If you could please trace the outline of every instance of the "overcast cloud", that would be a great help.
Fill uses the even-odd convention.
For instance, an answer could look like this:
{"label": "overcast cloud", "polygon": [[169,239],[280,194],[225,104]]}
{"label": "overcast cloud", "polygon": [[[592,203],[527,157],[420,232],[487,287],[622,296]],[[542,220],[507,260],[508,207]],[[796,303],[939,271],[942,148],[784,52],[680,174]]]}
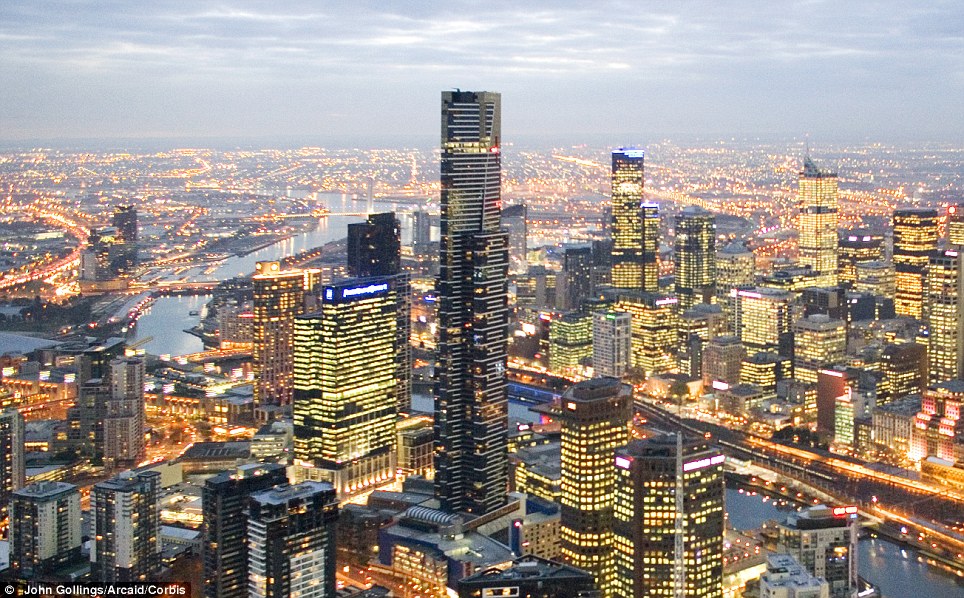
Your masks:
{"label": "overcast cloud", "polygon": [[634,141],[660,136],[724,136],[811,137],[838,140],[964,140],[964,2],[851,1],[515,2],[240,2],[148,2],[3,0],[0,4],[0,141],[66,138],[304,138],[306,143],[426,143],[438,136],[439,91],[455,87],[502,91],[505,139],[545,136],[577,142],[586,137]]}

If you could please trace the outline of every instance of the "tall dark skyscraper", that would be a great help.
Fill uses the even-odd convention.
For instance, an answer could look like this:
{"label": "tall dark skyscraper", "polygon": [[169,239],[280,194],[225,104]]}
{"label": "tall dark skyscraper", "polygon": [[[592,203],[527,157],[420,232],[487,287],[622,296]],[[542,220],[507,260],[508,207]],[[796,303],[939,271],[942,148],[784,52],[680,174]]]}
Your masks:
{"label": "tall dark skyscraper", "polygon": [[612,285],[620,289],[654,292],[658,290],[658,248],[659,220],[658,205],[644,203],[644,151],[639,149],[619,149],[612,152],[612,210],[611,233],[613,241],[612,258]]}
{"label": "tall dark skyscraper", "polygon": [[655,596],[676,596],[675,590],[681,583],[686,597],[720,598],[723,594],[724,487],[722,454],[712,448],[702,439],[682,442],[682,457],[678,458],[676,435],[664,435],[631,442],[616,452],[615,463],[616,468],[613,596],[636,598]]}
{"label": "tall dark skyscraper", "polygon": [[361,277],[394,275],[400,273],[400,256],[401,252],[400,225],[393,212],[370,215],[367,222],[348,224],[347,249],[347,262],[349,276]]}
{"label": "tall dark skyscraper", "polygon": [[501,202],[501,97],[499,93],[454,91],[442,93],[441,212],[440,268],[437,286],[439,301],[435,405],[436,493],[443,509],[484,514],[505,504],[508,479],[507,442],[507,293],[508,235],[500,229]]}
{"label": "tall dark skyscraper", "polygon": [[8,505],[13,492],[24,486],[25,480],[24,448],[25,436],[25,426],[23,418],[17,409],[12,408],[0,409],[0,534],[6,527]]}
{"label": "tall dark skyscraper", "polygon": [[691,206],[683,209],[676,219],[675,262],[675,288],[679,301],[680,309],[684,310],[700,303],[711,303],[715,293],[716,267],[716,223],[715,216],[702,208]]}
{"label": "tall dark skyscraper", "polygon": [[138,224],[137,211],[134,206],[118,206],[115,210],[112,217],[112,225],[117,231],[117,239],[122,245],[114,261],[115,268],[122,272],[129,272],[137,265],[138,257]]}
{"label": "tall dark skyscraper", "polygon": [[568,310],[574,310],[580,308],[582,302],[592,296],[593,286],[593,265],[592,246],[588,244],[564,246],[563,270],[557,277],[557,285],[556,304],[559,309]]}
{"label": "tall dark skyscraper", "polygon": [[[410,344],[411,322],[411,289],[410,274],[401,271],[401,227],[393,212],[370,215],[367,222],[348,225],[347,252],[347,264],[349,276],[356,278],[383,276],[393,276],[392,289],[398,301],[396,313],[396,344],[395,348],[396,362],[396,397],[399,412],[409,412],[411,404],[411,348]],[[427,222],[428,215],[423,213]]]}
{"label": "tall dark skyscraper", "polygon": [[204,523],[203,532],[204,595],[209,598],[246,598],[248,594],[248,548],[247,541],[248,501],[251,494],[271,489],[275,486],[287,484],[285,466],[277,464],[248,464],[231,471],[224,472],[205,481],[202,496]]}
{"label": "tall dark skyscraper", "polygon": [[918,319],[923,319],[924,275],[931,253],[937,250],[938,232],[938,215],[935,209],[898,209],[893,214],[893,260],[895,272],[896,293],[895,298],[895,311],[898,316],[906,316]]}

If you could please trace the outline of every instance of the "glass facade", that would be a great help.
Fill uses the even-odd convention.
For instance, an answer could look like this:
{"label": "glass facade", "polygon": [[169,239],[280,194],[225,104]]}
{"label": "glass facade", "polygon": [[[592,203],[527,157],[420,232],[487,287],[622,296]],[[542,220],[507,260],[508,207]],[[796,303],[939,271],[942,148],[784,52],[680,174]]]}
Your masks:
{"label": "glass facade", "polygon": [[964,318],[961,309],[964,298],[964,275],[962,259],[957,250],[945,250],[931,255],[925,275],[925,305],[924,314],[927,326],[929,377],[931,384],[960,378],[964,375]]}
{"label": "glass facade", "polygon": [[799,252],[801,265],[810,267],[812,271],[819,274],[819,286],[833,286],[837,284],[838,264],[838,185],[836,172],[821,171],[808,156],[804,161],[804,169],[799,174],[798,184],[799,222]]}
{"label": "glass facade", "polygon": [[620,149],[612,152],[612,171],[611,180],[612,210],[611,231],[613,243],[612,254],[612,285],[620,289],[655,292],[658,288],[658,258],[659,214],[657,205],[644,203],[644,151],[637,149]]}
{"label": "glass facade", "polygon": [[898,316],[905,316],[919,319],[923,319],[924,271],[928,263],[929,255],[937,249],[938,233],[938,215],[935,209],[904,209],[895,211],[893,217],[893,260],[895,272],[895,311]]}
{"label": "glass facade", "polygon": [[683,209],[676,219],[674,262],[675,270],[675,289],[682,311],[700,303],[711,303],[715,297],[716,267],[716,224],[714,215],[701,208],[691,206]]}

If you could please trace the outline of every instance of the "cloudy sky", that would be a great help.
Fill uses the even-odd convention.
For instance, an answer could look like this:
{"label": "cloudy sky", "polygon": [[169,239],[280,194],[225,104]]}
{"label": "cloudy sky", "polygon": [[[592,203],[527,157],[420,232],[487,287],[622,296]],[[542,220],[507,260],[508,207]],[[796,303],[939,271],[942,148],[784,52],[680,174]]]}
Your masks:
{"label": "cloudy sky", "polygon": [[431,143],[438,135],[439,91],[456,87],[502,91],[504,138],[639,141],[663,137],[761,136],[775,139],[810,138],[832,141],[964,140],[964,3],[959,0],[699,1],[397,1],[219,1],[1,0],[0,5],[0,141],[108,138],[223,138],[359,145]]}

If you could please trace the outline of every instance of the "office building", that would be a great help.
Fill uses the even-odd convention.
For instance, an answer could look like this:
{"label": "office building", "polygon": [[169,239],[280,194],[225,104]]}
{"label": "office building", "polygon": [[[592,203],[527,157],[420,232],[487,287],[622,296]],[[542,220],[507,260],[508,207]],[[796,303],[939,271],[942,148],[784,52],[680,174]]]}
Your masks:
{"label": "office building", "polygon": [[592,345],[592,362],[595,375],[600,376],[620,378],[624,376],[632,366],[632,317],[629,313],[614,311],[605,311],[593,313],[592,332],[593,336]]}
{"label": "office building", "polygon": [[527,207],[523,204],[505,207],[502,211],[502,224],[508,234],[509,260],[509,274],[515,274],[525,273],[528,269],[527,256]]}
{"label": "office building", "polygon": [[579,309],[584,301],[592,297],[593,293],[593,263],[592,248],[590,244],[564,245],[563,266],[562,272],[557,276],[556,295],[556,307],[561,310],[574,310]]}
{"label": "office building", "polygon": [[588,365],[593,355],[593,320],[592,315],[578,312],[570,312],[552,320],[549,331],[549,367],[552,372],[563,375],[574,375],[579,373],[583,366]]}
{"label": "office building", "polygon": [[938,232],[938,216],[935,209],[897,209],[893,215],[893,260],[895,272],[895,311],[898,316],[905,316],[919,319],[923,318],[924,273],[930,254],[937,250]]}
{"label": "office building", "polygon": [[395,423],[398,411],[395,358],[398,281],[394,276],[349,279],[323,287],[319,311],[294,318],[294,454],[296,461],[296,478],[331,482],[341,500],[394,479],[396,466]]}
{"label": "office building", "polygon": [[138,262],[138,222],[137,211],[135,206],[118,206],[112,216],[112,226],[117,232],[117,240],[121,246],[118,250],[118,254],[116,258],[115,267],[120,273],[132,273]]}
{"label": "office building", "polygon": [[749,355],[742,361],[740,371],[740,384],[753,385],[768,393],[772,394],[776,392],[777,383],[785,379],[793,377],[792,359],[771,351],[760,351]]}
{"label": "office building", "polygon": [[423,258],[429,254],[431,247],[431,217],[429,213],[424,211],[416,211],[412,213],[412,245],[413,253],[416,258]]}
{"label": "office building", "polygon": [[[682,595],[721,598],[723,589],[724,490],[723,466],[724,456],[702,439],[678,439],[676,435],[662,435],[642,440],[635,440],[617,450],[614,460],[616,472],[614,546],[614,571],[611,595],[627,598]],[[682,585],[682,594],[675,592]]]}
{"label": "office building", "polygon": [[6,529],[8,517],[8,506],[13,492],[24,486],[25,482],[25,475],[24,448],[25,436],[24,419],[15,407],[0,409],[0,534]]}
{"label": "office building", "polygon": [[964,206],[960,205],[952,205],[948,207],[947,216],[947,241],[953,250],[955,248],[960,249],[964,248]]}
{"label": "office building", "polygon": [[887,298],[894,298],[896,291],[895,273],[892,263],[885,261],[869,261],[856,264],[855,269],[855,280],[853,286],[854,292],[865,293]]}
{"label": "office building", "polygon": [[60,482],[41,482],[23,487],[13,493],[9,503],[11,517],[10,534],[10,567],[17,577],[29,579],[50,575],[60,568],[81,561],[81,499],[79,489],[71,484]]}
{"label": "office building", "polygon": [[828,434],[835,435],[837,408],[837,399],[844,396],[850,397],[858,391],[860,382],[859,372],[851,368],[836,367],[818,371],[817,390],[817,429]]}
{"label": "office building", "polygon": [[925,274],[923,314],[927,327],[929,382],[935,383],[964,377],[964,260],[957,250],[944,250],[931,254]]}
{"label": "office building", "polygon": [[726,387],[740,383],[740,374],[743,361],[746,355],[745,350],[738,337],[732,336],[722,336],[711,339],[704,347],[702,354],[702,375],[704,388],[722,389]]}
{"label": "office building", "polygon": [[805,267],[809,266],[820,278],[817,285],[832,286],[837,285],[838,263],[838,182],[836,173],[819,169],[808,155],[804,159],[804,168],[799,174],[798,186],[799,220],[799,242],[800,264]]}
{"label": "office building", "polygon": [[92,580],[105,583],[150,581],[159,567],[161,548],[158,502],[161,474],[155,471],[128,472],[94,485],[90,495],[94,537],[90,551]]}
{"label": "office building", "polygon": [[248,595],[252,598],[277,598],[298,596],[302,598],[330,598],[335,596],[336,581],[335,576],[336,557],[335,534],[338,516],[338,504],[334,488],[330,484],[318,482],[304,482],[294,486],[282,486],[252,494],[249,503],[248,530],[248,566],[249,576]]}
{"label": "office building", "polygon": [[843,361],[846,355],[847,333],[845,321],[832,318],[823,314],[816,314],[799,319],[794,325],[794,376],[797,380],[816,384],[818,376],[818,371]]}
{"label": "office building", "polygon": [[593,288],[594,292],[604,286],[612,285],[612,267],[613,263],[612,252],[613,242],[612,238],[592,240],[593,272]]}
{"label": "office building", "polygon": [[644,203],[644,150],[631,148],[625,148],[612,151],[611,187],[612,201],[611,235],[613,240],[612,257],[612,286],[620,290],[656,292],[658,287],[659,215],[657,204]]}
{"label": "office building", "polygon": [[248,500],[251,495],[287,483],[286,473],[283,464],[245,464],[234,470],[224,472],[205,480],[202,495],[203,521],[203,537],[204,595],[209,598],[248,598],[248,546],[247,542],[248,514]]}
{"label": "office building", "polygon": [[838,248],[838,283],[844,286],[853,288],[857,279],[857,269],[859,265],[871,262],[878,262],[884,260],[884,238],[882,234],[859,230],[840,233]]}
{"label": "office building", "polygon": [[401,238],[400,223],[392,212],[369,215],[366,222],[348,224],[346,247],[348,275],[352,277],[386,276],[398,274],[401,269]]}
{"label": "office building", "polygon": [[742,242],[732,242],[716,252],[716,288],[719,297],[723,298],[729,296],[731,290],[740,287],[753,285],[755,278],[755,256]]}
{"label": "office building", "polygon": [[561,400],[561,410],[557,417],[561,425],[561,544],[563,559],[568,563],[592,574],[604,597],[619,596],[608,591],[612,570],[613,504],[616,472],[612,464],[615,450],[629,440],[629,426],[632,416],[632,388],[613,378],[597,378],[578,383],[566,391]]}
{"label": "office building", "polygon": [[592,576],[580,569],[534,556],[528,555],[515,560],[507,569],[491,568],[462,579],[458,583],[458,598],[487,598],[499,596],[518,598],[595,598],[599,596]]}
{"label": "office building", "polygon": [[792,295],[788,292],[765,288],[731,290],[735,297],[735,332],[749,353],[760,351],[775,351],[786,356],[792,356],[792,318],[791,309]]}
{"label": "office building", "polygon": [[313,305],[314,294],[320,281],[320,269],[300,269],[282,270],[280,262],[258,262],[252,280],[254,288],[254,316],[253,320],[254,338],[252,366],[254,374],[254,398],[256,408],[271,405],[289,405],[292,400],[292,346],[294,318],[302,314]]}
{"label": "office building", "polygon": [[767,554],[766,572],[760,577],[760,598],[830,598],[828,581],[807,572],[790,554]]}
{"label": "office building", "polygon": [[785,522],[778,524],[778,549],[790,555],[812,575],[826,580],[830,587],[831,596],[849,596],[850,562],[850,525],[857,525],[857,521],[850,519],[851,513],[855,517],[856,509],[848,514],[845,507],[829,508],[823,505],[818,505],[790,515]]}
{"label": "office building", "polygon": [[689,206],[684,208],[676,218],[674,255],[675,277],[675,292],[679,301],[680,308],[684,310],[701,303],[710,303],[715,299],[716,267],[716,223],[714,215],[699,207]]}
{"label": "office building", "polygon": [[507,388],[506,379],[508,310],[507,299],[508,235],[500,230],[501,200],[501,97],[498,93],[457,91],[442,93],[441,214],[440,270],[437,282],[438,302],[438,342],[436,371],[435,416],[436,463],[435,488],[443,510],[483,514],[505,505],[508,479],[507,448]]}
{"label": "office building", "polygon": [[910,452],[911,440],[917,415],[921,412],[922,398],[921,394],[911,394],[900,398],[891,400],[885,404],[876,406],[872,415],[872,437],[875,444],[882,450],[899,459],[907,459]]}
{"label": "office building", "polygon": [[902,343],[900,344],[888,344],[881,352],[879,363],[879,369],[882,375],[882,379],[877,392],[876,403],[878,407],[882,406],[912,394],[921,394],[928,385],[927,350],[925,346],[915,343]]}
{"label": "office building", "polygon": [[616,296],[613,309],[631,314],[632,323],[632,356],[633,368],[639,372],[642,377],[648,378],[656,374],[673,372],[677,368],[676,355],[678,346],[679,320],[677,313],[677,301],[675,297],[652,293],[624,293]]}
{"label": "office building", "polygon": [[104,434],[103,455],[105,466],[109,468],[136,466],[145,456],[145,434],[146,430],[144,390],[145,364],[140,358],[122,358],[111,361],[110,396],[105,405],[103,425]]}
{"label": "office building", "polygon": [[692,378],[702,378],[702,355],[705,344],[717,336],[725,333],[726,329],[725,317],[721,306],[701,303],[691,308],[686,310],[679,316],[677,360],[679,372]]}
{"label": "office building", "polygon": [[396,376],[397,386],[396,396],[399,412],[409,412],[411,404],[411,372],[412,368],[410,339],[411,331],[411,292],[410,275],[401,271],[401,248],[400,225],[393,212],[370,215],[367,222],[348,225],[347,254],[348,275],[353,278],[362,278],[380,276],[391,276],[395,278],[394,285],[398,301],[396,327]]}
{"label": "office building", "polygon": [[909,458],[913,461],[920,461],[932,456],[953,463],[961,460],[960,442],[964,432],[964,425],[961,421],[961,411],[964,404],[964,380],[951,380],[929,386],[922,396],[921,410],[915,418],[911,436]]}

